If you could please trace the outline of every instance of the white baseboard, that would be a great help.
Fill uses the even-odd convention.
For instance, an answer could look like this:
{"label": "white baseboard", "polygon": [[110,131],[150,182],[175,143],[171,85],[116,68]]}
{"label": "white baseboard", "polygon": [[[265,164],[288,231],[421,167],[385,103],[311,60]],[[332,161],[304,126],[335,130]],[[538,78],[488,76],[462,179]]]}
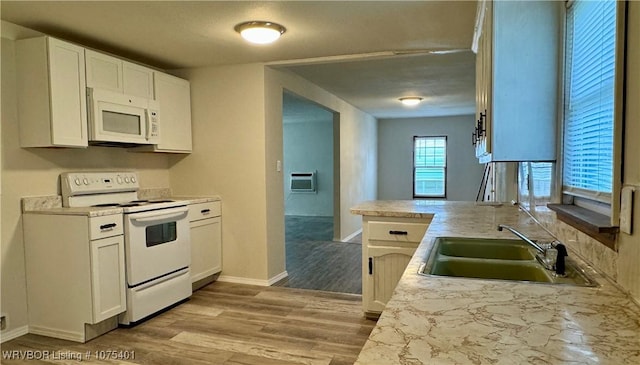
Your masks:
{"label": "white baseboard", "polygon": [[273,277],[268,280],[270,286],[274,284],[287,277],[288,277],[288,273],[286,270],[281,273]]}
{"label": "white baseboard", "polygon": [[29,326],[29,333],[62,339],[82,343],[86,342],[84,333],[55,329],[39,326]]}
{"label": "white baseboard", "polygon": [[25,335],[29,333],[29,327],[25,325],[26,326],[19,327],[8,331],[4,331],[0,333],[0,343],[5,343],[3,342],[9,341],[18,337]]}
{"label": "white baseboard", "polygon": [[218,277],[217,281],[234,283],[250,285],[265,286],[270,286],[278,281],[279,281],[288,276],[288,273],[285,271],[267,280],[256,279],[250,278],[222,275]]}
{"label": "white baseboard", "polygon": [[358,235],[362,233],[362,228],[361,228],[345,238],[340,241],[343,242],[347,242],[349,241]]}
{"label": "white baseboard", "polygon": [[269,280],[264,280],[248,278],[231,276],[224,275],[220,275],[222,276],[219,276],[217,281],[224,282],[236,283],[250,285],[265,286],[269,286],[268,281]]}

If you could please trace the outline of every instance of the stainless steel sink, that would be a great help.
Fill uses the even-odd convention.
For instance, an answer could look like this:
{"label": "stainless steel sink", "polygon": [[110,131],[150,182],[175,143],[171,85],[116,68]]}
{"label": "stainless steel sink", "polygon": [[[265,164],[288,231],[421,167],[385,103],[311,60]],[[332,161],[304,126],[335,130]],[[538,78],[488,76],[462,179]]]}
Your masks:
{"label": "stainless steel sink", "polygon": [[592,279],[570,259],[566,261],[566,277],[559,277],[555,273],[544,268],[535,258],[535,250],[521,240],[475,238],[437,237],[434,245],[424,263],[420,268],[419,273],[425,275],[488,279],[531,282],[553,284],[563,284],[579,286],[599,286],[596,282]]}

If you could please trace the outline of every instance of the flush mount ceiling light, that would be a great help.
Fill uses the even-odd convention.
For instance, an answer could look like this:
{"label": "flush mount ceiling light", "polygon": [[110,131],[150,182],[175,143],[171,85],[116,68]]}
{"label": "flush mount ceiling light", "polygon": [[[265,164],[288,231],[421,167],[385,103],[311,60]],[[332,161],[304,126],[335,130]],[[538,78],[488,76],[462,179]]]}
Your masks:
{"label": "flush mount ceiling light", "polygon": [[276,41],[286,30],[286,28],[279,24],[266,21],[250,21],[236,25],[234,28],[244,39],[252,43],[261,44],[267,44]]}
{"label": "flush mount ceiling light", "polygon": [[423,99],[422,97],[413,96],[411,97],[402,97],[398,99],[405,105],[408,106],[414,106],[420,103]]}

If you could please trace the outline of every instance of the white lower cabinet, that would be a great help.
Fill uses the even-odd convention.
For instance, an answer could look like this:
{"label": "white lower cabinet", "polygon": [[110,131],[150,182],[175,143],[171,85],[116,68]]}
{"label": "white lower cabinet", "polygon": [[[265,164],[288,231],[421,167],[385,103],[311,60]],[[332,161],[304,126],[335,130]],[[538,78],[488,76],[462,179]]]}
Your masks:
{"label": "white lower cabinet", "polygon": [[122,214],[91,217],[80,215],[34,214],[25,213],[23,217],[29,315],[29,332],[36,334],[80,342],[85,342],[117,327],[117,316],[126,310],[126,290],[123,227]]}
{"label": "white lower cabinet", "polygon": [[214,281],[213,275],[222,272],[222,246],[221,223],[221,205],[220,201],[190,204],[188,218],[190,223],[191,245],[191,278],[194,290]]}
{"label": "white lower cabinet", "polygon": [[123,236],[122,235],[91,241],[91,274],[93,305],[93,318],[96,323],[115,316],[120,313],[125,309],[126,297],[125,295],[124,274],[119,268],[124,267],[124,245]]}
{"label": "white lower cabinet", "polygon": [[391,297],[399,280],[423,237],[431,218],[407,218],[375,217],[363,216],[363,257],[362,264],[363,270],[362,275],[363,309],[367,317],[372,318],[378,317]]}

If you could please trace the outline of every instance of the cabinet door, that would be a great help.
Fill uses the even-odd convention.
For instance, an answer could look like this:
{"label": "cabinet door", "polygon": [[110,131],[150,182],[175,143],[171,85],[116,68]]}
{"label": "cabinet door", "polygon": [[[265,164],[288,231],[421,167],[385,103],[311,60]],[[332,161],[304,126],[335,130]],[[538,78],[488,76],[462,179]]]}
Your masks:
{"label": "cabinet door", "polygon": [[92,288],[93,318],[94,324],[106,319],[110,318],[126,310],[124,244],[124,240],[122,235],[91,241],[91,278]]}
{"label": "cabinet door", "polygon": [[153,82],[153,70],[143,66],[137,65],[123,60],[123,90],[126,95],[138,96],[150,99],[154,99]]}
{"label": "cabinet door", "polygon": [[159,151],[190,152],[192,148],[191,119],[190,86],[188,81],[164,73],[154,72],[155,93],[156,99],[159,103],[160,115],[159,113],[160,127],[160,143],[156,146]]}
{"label": "cabinet door", "polygon": [[88,146],[87,133],[87,119],[86,96],[85,61],[84,48],[51,38],[48,38],[49,75],[50,83],[50,100],[51,142],[53,146],[71,146],[84,147]]}
{"label": "cabinet door", "polygon": [[221,255],[222,255],[221,244],[221,217],[215,217],[196,221],[190,223],[191,245],[191,267],[192,283],[214,274],[221,272],[222,268]]}
{"label": "cabinet door", "polygon": [[492,123],[491,116],[492,112],[491,107],[492,67],[492,1],[484,1],[484,14],[478,52],[476,59],[476,71],[477,81],[476,90],[477,94],[476,117],[479,121],[479,128],[477,132],[476,157],[480,159],[480,163],[490,159],[491,147],[491,135]]}
{"label": "cabinet door", "polygon": [[363,304],[365,312],[381,313],[386,304],[391,297],[396,286],[406,267],[415,251],[415,248],[368,246],[366,249],[366,255],[363,255]]}
{"label": "cabinet door", "polygon": [[104,89],[116,92],[123,93],[123,61],[117,58],[90,50],[86,50],[86,71],[87,87]]}

